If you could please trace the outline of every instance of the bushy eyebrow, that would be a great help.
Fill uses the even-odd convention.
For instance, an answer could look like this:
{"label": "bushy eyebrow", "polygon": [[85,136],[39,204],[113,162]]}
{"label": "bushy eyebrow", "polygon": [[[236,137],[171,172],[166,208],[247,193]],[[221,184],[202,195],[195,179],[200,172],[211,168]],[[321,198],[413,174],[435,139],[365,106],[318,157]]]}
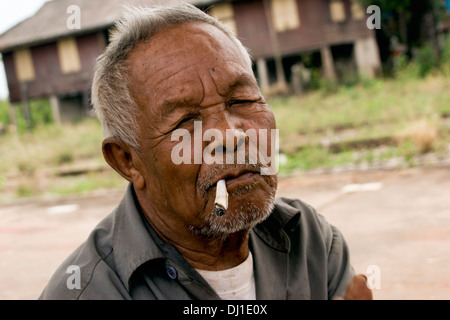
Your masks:
{"label": "bushy eyebrow", "polygon": [[[169,98],[163,101],[161,105],[162,110],[161,113],[164,117],[168,116],[175,111],[182,109],[191,110],[198,107],[196,101],[196,97],[185,97],[181,98]],[[231,96],[237,89],[247,87],[257,88],[257,84],[255,78],[248,74],[244,73],[237,77],[233,83],[229,85],[226,91],[222,95],[225,97]]]}
{"label": "bushy eyebrow", "polygon": [[186,109],[191,109],[194,105],[189,101],[187,99],[183,99],[183,100],[176,101],[166,100],[162,103],[162,114],[163,116],[167,116],[174,112],[175,110]]}
{"label": "bushy eyebrow", "polygon": [[229,86],[229,90],[227,91],[231,92],[240,87],[248,87],[252,86],[257,87],[257,82],[256,84],[255,78],[248,74],[245,73],[243,74],[237,78],[235,82]]}

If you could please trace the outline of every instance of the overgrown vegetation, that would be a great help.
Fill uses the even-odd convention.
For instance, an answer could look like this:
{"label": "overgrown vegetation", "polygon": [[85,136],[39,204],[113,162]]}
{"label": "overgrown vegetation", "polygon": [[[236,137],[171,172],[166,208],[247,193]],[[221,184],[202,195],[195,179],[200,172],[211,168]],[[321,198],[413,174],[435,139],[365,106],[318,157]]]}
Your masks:
{"label": "overgrown vegetation", "polygon": [[24,106],[20,104],[16,107],[12,107],[6,100],[0,100],[0,129],[3,131],[14,122],[16,123],[14,130],[21,134],[31,130],[32,128],[51,124],[53,123],[53,118],[50,104],[47,99],[36,99],[30,101],[29,110],[26,110]]}
{"label": "overgrown vegetation", "polygon": [[450,130],[449,120],[450,114],[450,38],[442,54],[440,64],[430,59],[428,47],[421,50],[422,54],[410,62],[402,56],[397,57],[395,68],[395,77],[386,79],[360,80],[356,85],[344,86],[324,86],[301,97],[290,97],[274,98],[270,102],[280,128],[280,145],[284,155],[281,161],[280,173],[289,173],[293,170],[329,169],[338,166],[369,166],[375,164],[382,164],[395,159],[394,163],[401,167],[415,165],[419,162],[419,158],[427,153],[445,155],[449,153]]}
{"label": "overgrown vegetation", "polygon": [[[282,152],[280,174],[289,174],[296,170],[326,169],[349,166],[367,166],[393,161],[397,167],[418,165],[417,158],[425,154],[449,155],[450,134],[450,40],[441,57],[442,61],[438,67],[424,59],[411,62],[399,56],[396,63],[394,78],[367,80],[363,79],[352,85],[329,85],[319,81],[318,88],[301,96],[277,97],[268,100],[274,112],[280,132],[280,146]],[[126,184],[125,180],[105,164],[101,151],[102,131],[97,119],[86,119],[73,124],[55,125],[51,118],[51,110],[48,101],[39,100],[30,102],[31,117],[33,121],[33,129],[29,131],[23,110],[16,109],[17,128],[12,131],[9,105],[5,100],[0,102],[0,202],[10,201],[22,197],[60,195],[79,193],[105,188],[123,188]]]}
{"label": "overgrown vegetation", "polygon": [[450,113],[450,79],[442,76],[431,76],[424,80],[413,79],[408,81],[396,80],[375,80],[370,84],[364,84],[349,88],[340,88],[337,94],[329,95],[320,91],[311,93],[304,97],[274,100],[271,104],[281,128],[280,132],[282,152],[286,155],[286,162],[280,166],[281,173],[288,173],[295,169],[308,170],[320,168],[326,169],[346,165],[369,165],[384,162],[394,158],[402,160],[399,164],[414,165],[414,158],[428,152],[443,154],[448,153],[448,143],[450,136],[450,128],[448,120]]}
{"label": "overgrown vegetation", "polygon": [[0,135],[0,202],[22,197],[56,195],[66,195],[72,193],[80,193],[95,190],[101,188],[115,188],[123,186],[125,180],[107,166],[103,159],[101,151],[102,133],[100,125],[97,119],[87,119],[70,125],[66,124],[60,126],[48,123],[36,125],[32,131],[27,131],[26,126],[16,132],[10,132]]}

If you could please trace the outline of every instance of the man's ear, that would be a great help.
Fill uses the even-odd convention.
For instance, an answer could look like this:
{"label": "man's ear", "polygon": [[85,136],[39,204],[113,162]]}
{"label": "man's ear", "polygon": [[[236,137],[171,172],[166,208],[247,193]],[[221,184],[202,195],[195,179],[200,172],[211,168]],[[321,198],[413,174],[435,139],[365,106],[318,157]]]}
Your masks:
{"label": "man's ear", "polygon": [[108,164],[123,177],[130,182],[133,183],[134,187],[138,189],[143,189],[145,186],[145,180],[142,174],[136,166],[136,164],[138,161],[136,152],[121,140],[116,138],[107,138],[103,140],[102,147],[103,156]]}

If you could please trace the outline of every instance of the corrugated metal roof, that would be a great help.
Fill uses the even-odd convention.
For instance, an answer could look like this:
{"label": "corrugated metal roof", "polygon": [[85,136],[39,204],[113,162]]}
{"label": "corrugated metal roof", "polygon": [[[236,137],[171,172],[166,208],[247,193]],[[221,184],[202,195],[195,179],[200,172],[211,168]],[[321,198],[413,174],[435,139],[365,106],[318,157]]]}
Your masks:
{"label": "corrugated metal roof", "polygon": [[[108,0],[54,0],[47,2],[31,17],[21,22],[4,33],[0,37],[0,52],[8,51],[14,48],[48,42],[58,38],[79,33],[84,33],[98,29],[102,29],[111,25],[119,18],[123,12],[123,6],[127,4],[132,5],[139,5],[146,6],[158,4],[167,4],[175,2],[179,0]],[[67,21],[72,12],[67,13],[67,8],[72,5],[77,5],[80,9],[80,24],[81,28],[72,30],[67,27]],[[206,6],[220,1],[204,0],[186,0],[184,1],[198,6]]]}

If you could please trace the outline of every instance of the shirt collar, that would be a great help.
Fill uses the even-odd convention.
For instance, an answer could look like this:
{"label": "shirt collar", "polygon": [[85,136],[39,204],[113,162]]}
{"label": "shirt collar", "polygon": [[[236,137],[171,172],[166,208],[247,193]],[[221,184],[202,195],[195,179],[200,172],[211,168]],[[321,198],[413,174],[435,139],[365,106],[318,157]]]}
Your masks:
{"label": "shirt collar", "polygon": [[165,258],[165,256],[154,241],[147,230],[140,212],[140,207],[134,192],[133,185],[129,184],[122,200],[116,210],[114,217],[113,246],[114,250],[114,257],[118,274],[126,288],[129,289],[129,280],[134,271],[140,266],[146,262],[154,259]]}
{"label": "shirt collar", "polygon": [[[130,278],[136,269],[148,261],[156,259],[166,259],[169,257],[176,262],[182,258],[173,253],[160,243],[155,242],[160,239],[154,239],[149,232],[145,224],[144,217],[141,211],[140,206],[135,194],[132,184],[129,184],[125,194],[114,215],[114,227],[113,236],[114,258],[119,276],[128,291]],[[277,198],[274,210],[268,219],[255,227],[254,231],[270,246],[278,251],[289,252],[290,243],[285,231],[290,232],[289,227],[298,225],[292,221],[298,221],[300,211],[290,206],[284,201],[279,201]]]}
{"label": "shirt collar", "polygon": [[298,222],[301,214],[301,210],[289,205],[289,200],[284,198],[276,198],[274,208],[270,216],[264,221],[254,228],[254,232],[270,246],[279,251],[288,252],[290,248],[290,243],[288,234],[292,233],[293,229],[298,226]]}
{"label": "shirt collar", "polygon": [[256,298],[259,300],[273,299],[274,300],[282,300],[286,299],[287,289],[289,285],[289,257],[291,243],[290,236],[298,225],[301,213],[299,209],[294,208],[286,203],[286,199],[277,198],[275,204],[274,208],[270,216],[251,231],[249,244],[254,254],[254,267],[256,290]]}

